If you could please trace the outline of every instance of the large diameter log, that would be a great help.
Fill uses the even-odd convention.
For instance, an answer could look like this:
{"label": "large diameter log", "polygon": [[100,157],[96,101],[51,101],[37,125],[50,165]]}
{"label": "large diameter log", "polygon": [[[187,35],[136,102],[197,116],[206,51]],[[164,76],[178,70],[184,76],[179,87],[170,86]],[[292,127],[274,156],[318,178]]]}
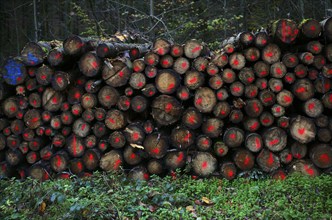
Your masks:
{"label": "large diameter log", "polygon": [[265,146],[270,150],[274,152],[278,152],[284,149],[287,145],[287,137],[286,132],[282,129],[278,127],[273,127],[264,132],[263,137],[263,141]]}
{"label": "large diameter log", "polygon": [[67,153],[63,151],[61,151],[53,155],[51,159],[50,158],[50,163],[52,170],[58,173],[66,170],[69,164],[69,159]]}
{"label": "large diameter log", "polygon": [[324,36],[328,41],[332,41],[332,18],[330,17],[326,19],[320,22],[320,23],[322,27]]}
{"label": "large diameter log", "polygon": [[262,60],[269,64],[272,64],[279,61],[281,56],[281,51],[279,47],[275,44],[268,44],[262,51]]}
{"label": "large diameter log", "polygon": [[150,156],[151,157],[157,159],[163,158],[166,154],[169,147],[169,143],[168,138],[164,135],[160,133],[152,133],[146,137],[143,143],[143,146],[145,150]]}
{"label": "large diameter log", "polygon": [[105,123],[108,128],[112,130],[117,130],[122,128],[126,126],[127,122],[125,118],[125,117],[124,113],[116,109],[112,109],[107,112],[105,120]]}
{"label": "large diameter log", "polygon": [[66,147],[67,151],[71,157],[79,157],[83,156],[85,150],[85,146],[83,144],[83,140],[75,135],[74,133],[73,135],[69,136],[66,140]]}
{"label": "large diameter log", "polygon": [[42,63],[46,57],[51,47],[48,43],[44,42],[37,42],[39,43],[33,42],[28,42],[24,47],[22,51],[21,52],[21,58],[25,65],[32,66],[36,66]]}
{"label": "large diameter log", "polygon": [[27,76],[27,71],[24,65],[20,59],[16,58],[11,58],[7,59],[3,67],[1,72],[2,74],[2,76],[5,82],[10,85],[17,85],[22,84],[25,80]]}
{"label": "large diameter log", "polygon": [[43,92],[42,99],[42,104],[44,109],[48,111],[53,112],[57,111],[61,109],[61,105],[63,101],[63,97],[62,93],[59,92],[54,90],[53,88],[48,88]]}
{"label": "large diameter log", "polygon": [[294,42],[298,35],[299,31],[299,30],[296,23],[294,21],[287,19],[282,19],[273,23],[271,27],[271,35],[277,40],[281,42],[286,44],[290,44]]}
{"label": "large diameter log", "polygon": [[170,70],[163,70],[158,73],[156,78],[155,81],[156,87],[160,93],[161,92],[163,94],[170,94],[174,93],[179,86],[180,82],[180,78],[178,76],[174,71]]}
{"label": "large diameter log", "polygon": [[223,137],[223,141],[228,147],[232,148],[241,146],[241,145],[244,141],[244,133],[242,129],[235,127],[229,127],[225,132]]}
{"label": "large diameter log", "polygon": [[308,143],[314,140],[316,135],[316,127],[313,120],[310,119],[306,117],[298,115],[298,116],[291,121],[290,127],[290,131],[292,138],[296,140],[301,143]]}
{"label": "large diameter log", "polygon": [[216,103],[216,96],[214,92],[210,88],[206,87],[203,87],[196,90],[194,100],[194,104],[196,108],[200,111],[204,113],[208,113],[212,111]]}
{"label": "large diameter log", "polygon": [[102,64],[101,60],[98,57],[95,52],[89,52],[85,54],[84,54],[79,61],[79,68],[81,72],[85,75],[89,77],[93,77],[96,76],[99,72],[101,68]]}
{"label": "large diameter log", "polygon": [[184,53],[187,58],[193,59],[199,56],[200,56],[204,49],[202,43],[201,43],[198,41],[193,39],[186,42],[184,46]]}
{"label": "large diameter log", "polygon": [[261,169],[265,172],[271,172],[278,169],[280,166],[280,161],[278,156],[266,149],[263,149],[259,154],[256,159],[257,163]]}
{"label": "large diameter log", "polygon": [[295,160],[289,167],[289,173],[291,174],[296,173],[300,173],[300,174],[314,177],[318,176],[320,173],[319,171],[312,162],[305,160]]}
{"label": "large diameter log", "polygon": [[194,143],[195,138],[194,133],[190,130],[184,127],[178,127],[174,129],[173,129],[170,137],[172,144],[179,149],[186,149],[191,145]]}
{"label": "large diameter log", "polygon": [[328,144],[316,144],[310,151],[310,158],[311,160],[317,167],[322,168],[330,168],[332,165],[332,147]]}
{"label": "large diameter log", "polygon": [[152,109],[151,113],[155,121],[159,124],[163,126],[169,125],[173,124],[180,119],[182,112],[182,107],[180,103],[174,97],[166,95],[160,95],[154,99],[151,105]]}
{"label": "large diameter log", "polygon": [[120,170],[120,169],[123,164],[123,158],[121,153],[116,150],[111,150],[111,151],[103,155],[100,160],[99,164],[100,168],[104,170],[105,171],[116,171]]}
{"label": "large diameter log", "polygon": [[192,160],[193,171],[198,175],[204,177],[211,175],[216,169],[217,167],[217,162],[216,158],[209,153],[205,152],[198,152],[197,154]]}
{"label": "large diameter log", "polygon": [[255,162],[255,158],[254,156],[249,150],[245,149],[241,149],[236,151],[233,158],[234,162],[238,168],[245,171],[246,170],[251,170],[254,166]]}
{"label": "large diameter log", "polygon": [[112,62],[105,60],[104,62],[105,64],[102,69],[102,77],[106,84],[107,84],[113,87],[118,87],[126,85],[130,77],[132,71],[131,70],[125,62],[118,60],[116,60]]}
{"label": "large diameter log", "polygon": [[186,156],[185,152],[181,151],[177,152],[172,152],[168,153],[165,157],[165,164],[168,169],[172,171],[175,171],[176,169],[183,168],[185,166],[186,162]]}
{"label": "large diameter log", "polygon": [[300,34],[306,38],[311,39],[317,38],[320,36],[322,29],[321,25],[320,24],[317,20],[313,19],[306,19],[299,25],[300,33]]}

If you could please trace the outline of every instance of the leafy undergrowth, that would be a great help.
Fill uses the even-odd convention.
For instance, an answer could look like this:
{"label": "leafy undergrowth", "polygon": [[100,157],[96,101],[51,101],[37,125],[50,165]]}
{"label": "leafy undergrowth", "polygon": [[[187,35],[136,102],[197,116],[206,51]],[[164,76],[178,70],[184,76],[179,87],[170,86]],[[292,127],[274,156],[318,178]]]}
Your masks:
{"label": "leafy undergrowth", "polygon": [[149,182],[141,181],[131,181],[123,175],[117,175],[96,173],[93,177],[82,179],[60,180],[48,181],[41,183],[31,179],[24,181],[14,180],[0,180],[0,219],[331,219],[332,214],[332,176],[323,175],[315,178],[293,175],[283,181],[268,179],[255,180],[242,178],[231,181],[215,178],[194,180],[189,176],[179,176],[175,180],[171,177],[153,177]]}

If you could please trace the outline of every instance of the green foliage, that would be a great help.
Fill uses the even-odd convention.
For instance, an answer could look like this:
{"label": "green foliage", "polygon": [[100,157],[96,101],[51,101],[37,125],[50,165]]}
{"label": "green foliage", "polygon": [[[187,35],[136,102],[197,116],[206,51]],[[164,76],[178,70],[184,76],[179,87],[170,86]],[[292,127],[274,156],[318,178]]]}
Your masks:
{"label": "green foliage", "polygon": [[316,178],[294,175],[283,181],[278,181],[267,178],[258,180],[239,178],[233,181],[215,178],[194,180],[187,176],[178,174],[176,179],[169,177],[161,178],[154,175],[149,182],[130,180],[123,175],[105,174],[97,173],[92,177],[84,179],[57,180],[40,183],[35,180],[29,179],[25,181],[21,181],[14,179],[0,181],[1,196],[0,201],[0,219],[131,219],[137,218],[142,219],[190,219],[194,218],[209,219],[217,217],[223,219],[327,219],[331,217],[332,209],[332,177],[325,175]]}

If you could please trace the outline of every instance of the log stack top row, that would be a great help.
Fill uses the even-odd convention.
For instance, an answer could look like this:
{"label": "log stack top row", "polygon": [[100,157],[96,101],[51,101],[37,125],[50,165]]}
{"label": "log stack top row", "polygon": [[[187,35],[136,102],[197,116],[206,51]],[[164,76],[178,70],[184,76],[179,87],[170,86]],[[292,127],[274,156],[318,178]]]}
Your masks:
{"label": "log stack top row", "polygon": [[332,17],[319,22],[310,18],[298,24],[292,20],[284,19],[273,22],[268,29],[254,33],[246,31],[223,41],[218,50],[210,51],[204,42],[192,39],[180,45],[158,37],[152,44],[131,44],[106,40],[102,41],[73,35],[61,42],[29,42],[23,49],[20,56],[8,58],[1,70],[0,87],[0,176],[31,177],[42,180],[53,178],[67,178],[73,175],[86,176],[97,170],[112,171],[127,170],[130,177],[137,179],[148,179],[151,174],[164,175],[174,175],[175,169],[182,169],[194,176],[206,177],[216,175],[232,180],[239,173],[248,173],[254,169],[259,169],[277,178],[284,178],[288,173],[297,172],[312,176],[331,172],[332,166],[332,91]]}

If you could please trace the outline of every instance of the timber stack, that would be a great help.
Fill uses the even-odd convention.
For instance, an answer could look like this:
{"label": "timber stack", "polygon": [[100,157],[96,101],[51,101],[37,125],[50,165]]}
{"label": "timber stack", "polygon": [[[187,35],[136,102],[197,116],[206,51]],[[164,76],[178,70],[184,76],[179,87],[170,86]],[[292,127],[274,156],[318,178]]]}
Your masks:
{"label": "timber stack", "polygon": [[197,40],[189,40],[183,45],[159,38],[152,44],[132,44],[94,40],[77,36],[70,36],[62,42],[30,42],[23,49],[19,57],[8,58],[3,67],[0,88],[0,176],[30,177],[42,180],[53,178],[67,178],[72,175],[86,176],[97,170],[116,172],[122,170],[128,171],[130,177],[147,180],[151,174],[162,175],[173,175],[176,169],[184,169],[194,176],[207,177],[213,175],[218,175],[230,180],[236,177],[238,173],[259,169],[277,178],[284,178],[288,173],[297,172],[313,176],[323,173],[331,173],[332,165],[332,17],[320,22],[310,19],[298,24],[291,20],[283,19],[274,22],[267,29],[254,33],[247,31],[225,40],[218,51],[210,51],[205,44]]}

